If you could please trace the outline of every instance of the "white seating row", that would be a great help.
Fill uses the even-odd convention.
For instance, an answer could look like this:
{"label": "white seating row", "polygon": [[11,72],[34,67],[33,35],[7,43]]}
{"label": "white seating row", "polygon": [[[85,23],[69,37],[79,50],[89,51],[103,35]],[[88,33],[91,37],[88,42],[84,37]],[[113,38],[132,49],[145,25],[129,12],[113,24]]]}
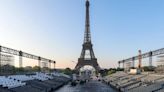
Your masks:
{"label": "white seating row", "polygon": [[54,73],[51,73],[51,75],[56,76],[61,76],[60,73],[56,72],[52,72]]}
{"label": "white seating row", "polygon": [[51,75],[56,76],[63,76],[64,77],[69,78],[71,77],[65,74],[56,72],[52,72]]}
{"label": "white seating row", "polygon": [[37,71],[36,75],[32,75],[29,77],[31,77],[38,80],[43,81],[51,79],[53,79],[53,77],[49,75],[42,73],[38,73]]}
{"label": "white seating row", "polygon": [[62,76],[68,78],[69,78],[71,77],[65,74],[61,73],[59,74]]}
{"label": "white seating row", "polygon": [[26,76],[27,75],[13,75],[9,76],[9,78],[18,80],[23,81],[27,81],[35,79],[34,78]]}
{"label": "white seating row", "polygon": [[[30,76],[24,75],[11,75],[7,77],[5,76],[0,76],[0,86],[5,87],[9,88],[8,89],[17,87],[26,85],[25,81],[33,80],[36,79],[41,81],[50,80],[48,79],[53,79],[54,77],[45,73],[38,72],[37,71],[35,75],[28,75]],[[61,76],[68,77],[68,78],[70,77],[66,75],[61,73],[51,73],[57,76]]]}
{"label": "white seating row", "polygon": [[0,85],[3,87],[7,87],[8,89],[17,87],[26,85],[26,83],[21,83],[23,82],[15,80],[11,79],[7,78],[9,77],[1,76],[0,79]]}

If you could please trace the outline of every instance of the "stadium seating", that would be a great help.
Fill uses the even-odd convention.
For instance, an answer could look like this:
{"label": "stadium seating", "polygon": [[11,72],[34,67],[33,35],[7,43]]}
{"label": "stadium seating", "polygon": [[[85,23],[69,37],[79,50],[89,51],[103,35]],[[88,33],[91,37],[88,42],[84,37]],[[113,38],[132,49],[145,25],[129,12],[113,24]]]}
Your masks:
{"label": "stadium seating", "polygon": [[63,76],[64,77],[69,78],[71,77],[65,74],[56,72],[52,72],[51,75],[56,76]]}
{"label": "stadium seating", "polygon": [[24,81],[33,80],[34,78],[26,76],[27,75],[12,75],[10,76],[9,77],[9,78],[21,81]]}
{"label": "stadium seating", "polygon": [[21,81],[14,80],[4,76],[1,76],[0,79],[0,85],[3,87],[7,87],[8,89],[12,88],[26,85],[26,83],[22,83]]}
{"label": "stadium seating", "polygon": [[70,77],[64,74],[55,72],[51,73],[47,73],[37,72],[36,73],[32,73],[27,75],[23,74],[25,75],[14,75],[4,76],[0,76],[0,92],[49,92],[58,88],[64,85],[70,81],[71,79]]}
{"label": "stadium seating", "polygon": [[153,73],[143,73],[139,75],[131,75],[124,72],[117,72],[117,73],[107,76],[104,79],[104,81],[112,86],[116,88],[122,92],[164,92],[164,75],[161,75]]}

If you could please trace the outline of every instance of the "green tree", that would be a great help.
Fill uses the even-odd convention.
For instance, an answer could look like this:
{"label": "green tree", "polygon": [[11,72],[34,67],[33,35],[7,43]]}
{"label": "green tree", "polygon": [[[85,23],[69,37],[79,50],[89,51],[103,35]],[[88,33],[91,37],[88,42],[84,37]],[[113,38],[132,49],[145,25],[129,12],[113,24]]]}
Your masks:
{"label": "green tree", "polygon": [[70,75],[74,72],[69,68],[65,68],[63,72],[65,74]]}
{"label": "green tree", "polygon": [[34,71],[40,71],[42,69],[38,66],[35,66],[31,69]]}
{"label": "green tree", "polygon": [[117,68],[116,71],[124,71],[124,69],[122,68]]}
{"label": "green tree", "polygon": [[110,75],[116,72],[116,71],[117,70],[113,69],[108,71],[108,75]]}
{"label": "green tree", "polygon": [[154,71],[155,69],[155,67],[153,66],[144,66],[143,69],[145,71]]}

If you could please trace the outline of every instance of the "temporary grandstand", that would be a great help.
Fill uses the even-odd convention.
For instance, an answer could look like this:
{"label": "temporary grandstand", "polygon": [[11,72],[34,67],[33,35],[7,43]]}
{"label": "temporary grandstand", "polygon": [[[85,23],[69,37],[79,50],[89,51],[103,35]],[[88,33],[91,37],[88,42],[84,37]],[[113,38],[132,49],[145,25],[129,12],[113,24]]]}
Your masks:
{"label": "temporary grandstand", "polygon": [[17,75],[1,76],[0,77],[0,92],[53,92],[51,91],[55,90],[69,82],[71,78],[67,75],[60,73],[56,72],[46,73],[38,72],[34,72],[36,73],[29,74]]}
{"label": "temporary grandstand", "polygon": [[107,76],[104,78],[104,82],[120,91],[121,92],[164,92],[164,75],[162,75],[154,73],[142,73],[138,75],[131,75],[127,73],[123,72],[117,72],[117,73]]}

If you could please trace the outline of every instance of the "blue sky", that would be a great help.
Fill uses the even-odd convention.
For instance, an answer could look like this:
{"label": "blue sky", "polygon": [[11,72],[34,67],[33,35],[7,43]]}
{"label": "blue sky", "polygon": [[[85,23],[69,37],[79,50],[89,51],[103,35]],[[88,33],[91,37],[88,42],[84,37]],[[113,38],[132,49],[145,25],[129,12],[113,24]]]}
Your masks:
{"label": "blue sky", "polygon": [[[56,60],[58,64],[55,66],[62,68],[69,67],[74,68],[75,64],[70,61],[76,61],[79,57],[81,52],[84,34],[85,12],[85,0],[0,0],[0,43],[1,45],[24,51],[45,57]],[[117,61],[138,54],[138,50],[140,49],[144,52],[161,48],[163,48],[164,44],[163,40],[164,34],[164,0],[90,0],[91,5],[90,8],[91,34],[94,51],[99,63],[101,67],[107,68],[112,67],[117,67]]]}

